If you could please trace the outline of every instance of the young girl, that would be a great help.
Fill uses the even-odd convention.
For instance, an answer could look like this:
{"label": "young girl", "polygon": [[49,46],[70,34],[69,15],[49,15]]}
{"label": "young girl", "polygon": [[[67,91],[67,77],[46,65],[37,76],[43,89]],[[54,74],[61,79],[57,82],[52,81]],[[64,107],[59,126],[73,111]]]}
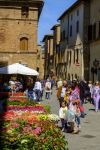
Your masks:
{"label": "young girl", "polygon": [[80,114],[81,116],[79,105],[76,103],[74,103],[73,106],[74,106],[75,116],[75,120],[78,128],[80,129]]}
{"label": "young girl", "polygon": [[62,126],[62,131],[64,131],[65,127],[66,120],[65,119],[67,109],[67,105],[66,107],[65,102],[63,102],[62,101],[61,106],[59,110],[59,116],[61,120]]}

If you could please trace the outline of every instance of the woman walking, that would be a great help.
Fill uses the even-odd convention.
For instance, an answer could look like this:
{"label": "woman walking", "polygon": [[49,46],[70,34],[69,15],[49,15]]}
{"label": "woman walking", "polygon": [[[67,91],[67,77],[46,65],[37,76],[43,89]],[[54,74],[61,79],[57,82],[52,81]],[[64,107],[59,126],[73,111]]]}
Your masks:
{"label": "woman walking", "polygon": [[46,96],[45,96],[47,100],[48,98],[50,101],[51,92],[51,83],[49,79],[47,79],[47,81],[45,85],[45,90]]}
{"label": "woman walking", "polygon": [[95,108],[95,112],[97,112],[99,108],[100,94],[100,89],[99,82],[97,80],[93,89],[93,94],[92,95],[94,102]]}

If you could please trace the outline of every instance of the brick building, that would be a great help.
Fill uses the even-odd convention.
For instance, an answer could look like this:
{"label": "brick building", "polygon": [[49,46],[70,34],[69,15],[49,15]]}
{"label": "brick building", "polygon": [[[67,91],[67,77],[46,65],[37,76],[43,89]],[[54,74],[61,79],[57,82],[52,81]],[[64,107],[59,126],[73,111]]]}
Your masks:
{"label": "brick building", "polygon": [[0,0],[0,66],[3,66],[7,64],[11,64],[19,62],[28,66],[35,69],[37,68],[36,60],[37,58],[37,53],[38,47],[37,42],[38,36],[37,38],[38,27],[38,23],[39,17],[41,13],[43,5],[43,0],[27,0],[29,1],[23,0]]}
{"label": "brick building", "polygon": [[44,79],[44,67],[45,59],[44,50],[42,45],[38,45],[38,49],[37,58],[37,63],[36,61],[37,65],[37,70],[39,73],[39,75],[40,79]]}
{"label": "brick building", "polygon": [[59,77],[59,73],[61,68],[60,65],[60,24],[55,24],[51,29],[53,32],[53,71],[56,76]]}
{"label": "brick building", "polygon": [[54,68],[53,63],[53,57],[54,59],[53,54],[53,35],[51,34],[47,34],[49,35],[45,35],[42,41],[44,44],[44,51],[45,55],[44,53],[45,57],[45,61],[44,65],[45,75],[44,73],[45,78],[46,78],[52,74],[53,66]]}

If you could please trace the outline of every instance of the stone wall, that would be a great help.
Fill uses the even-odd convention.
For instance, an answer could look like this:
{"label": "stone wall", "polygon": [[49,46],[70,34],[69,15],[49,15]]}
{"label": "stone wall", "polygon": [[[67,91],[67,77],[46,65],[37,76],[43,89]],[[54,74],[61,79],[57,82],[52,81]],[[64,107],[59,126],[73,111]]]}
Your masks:
{"label": "stone wall", "polygon": [[[29,17],[25,19],[22,18],[21,13],[21,7],[11,6],[13,7],[0,7],[0,61],[4,61],[5,59],[9,62],[7,63],[10,64],[20,62],[25,63],[29,66],[35,69],[36,69],[37,65],[36,66],[37,51],[38,47],[37,46],[37,42],[38,20],[38,9],[36,8],[29,8]],[[24,37],[28,38],[28,50],[20,50],[20,38],[21,38]]]}

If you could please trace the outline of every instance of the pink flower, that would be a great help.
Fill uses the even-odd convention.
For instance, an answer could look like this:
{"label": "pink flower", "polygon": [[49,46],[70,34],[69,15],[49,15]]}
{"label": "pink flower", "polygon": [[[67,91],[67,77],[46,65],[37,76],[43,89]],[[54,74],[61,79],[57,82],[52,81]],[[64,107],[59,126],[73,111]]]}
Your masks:
{"label": "pink flower", "polygon": [[41,130],[40,126],[39,128],[38,126],[37,128],[33,130],[33,134],[37,135],[40,134]]}
{"label": "pink flower", "polygon": [[26,133],[32,133],[32,129],[31,126],[27,126],[23,128],[23,132]]}
{"label": "pink flower", "polygon": [[13,123],[13,128],[18,128],[20,125],[17,123]]}

